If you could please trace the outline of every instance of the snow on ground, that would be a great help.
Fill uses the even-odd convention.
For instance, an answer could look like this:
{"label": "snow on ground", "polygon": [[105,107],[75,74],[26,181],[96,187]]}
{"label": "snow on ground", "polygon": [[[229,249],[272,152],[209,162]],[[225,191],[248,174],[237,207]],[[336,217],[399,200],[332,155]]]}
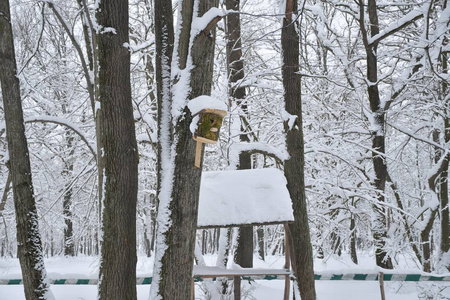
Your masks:
{"label": "snow on ground", "polygon": [[[380,300],[380,289],[377,281],[316,281],[317,300],[354,300]],[[385,282],[386,296],[388,300],[441,299],[450,299],[450,282]],[[73,258],[50,258],[45,260],[49,278],[81,279],[97,278],[98,258],[80,256]],[[373,257],[367,256],[360,256],[360,265],[354,266],[347,257],[341,258],[332,257],[326,260],[315,260],[315,272],[346,273],[361,270],[376,270]],[[243,281],[243,290],[249,291],[252,295],[244,299],[269,300],[282,299],[284,284],[284,280],[274,280],[270,281],[257,281],[250,284]],[[97,294],[97,287],[84,285],[53,285],[52,290],[56,298],[63,300],[96,300]],[[0,279],[17,279],[21,277],[20,267],[17,259],[0,258]],[[25,300],[22,285],[0,285],[0,300]],[[255,259],[255,268],[281,268],[285,258],[278,256],[267,257],[266,262]],[[137,266],[137,277],[150,277],[152,270],[152,258],[140,257]],[[137,290],[139,300],[148,300],[150,285],[138,285]],[[196,299],[202,299],[202,284],[197,282]],[[208,254],[205,258],[207,265],[214,265],[216,257]],[[413,267],[405,265],[408,271],[412,271]],[[421,273],[416,268],[415,273]]]}

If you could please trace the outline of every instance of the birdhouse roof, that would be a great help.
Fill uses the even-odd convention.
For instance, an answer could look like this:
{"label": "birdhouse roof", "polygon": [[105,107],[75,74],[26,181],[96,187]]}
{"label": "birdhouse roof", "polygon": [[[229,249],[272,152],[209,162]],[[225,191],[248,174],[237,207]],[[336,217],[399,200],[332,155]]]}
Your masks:
{"label": "birdhouse roof", "polygon": [[200,190],[198,225],[199,228],[219,227],[226,227],[246,225],[262,225],[286,223],[294,221],[292,203],[286,185],[286,180],[282,171],[272,168],[261,169],[207,172],[203,172]]}
{"label": "birdhouse roof", "polygon": [[188,102],[188,107],[191,112],[192,115],[195,115],[201,112],[201,111],[209,109],[210,110],[224,111],[224,114],[222,113],[219,114],[223,116],[226,115],[227,107],[226,103],[211,96],[203,95],[200,96],[193,99]]}

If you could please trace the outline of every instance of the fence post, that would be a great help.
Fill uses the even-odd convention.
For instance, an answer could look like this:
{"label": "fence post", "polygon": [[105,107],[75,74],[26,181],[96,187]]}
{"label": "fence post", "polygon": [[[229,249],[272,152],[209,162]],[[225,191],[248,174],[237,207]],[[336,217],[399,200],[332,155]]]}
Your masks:
{"label": "fence post", "polygon": [[384,285],[384,276],[383,272],[380,272],[379,275],[379,281],[381,296],[381,300],[386,300],[385,296]]}

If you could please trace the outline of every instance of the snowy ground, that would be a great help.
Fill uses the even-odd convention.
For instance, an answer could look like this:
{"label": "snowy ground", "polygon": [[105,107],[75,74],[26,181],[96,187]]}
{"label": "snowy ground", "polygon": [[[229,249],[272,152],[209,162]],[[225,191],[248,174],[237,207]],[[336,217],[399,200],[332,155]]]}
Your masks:
{"label": "snowy ground", "polygon": [[[353,299],[380,300],[380,292],[378,282],[374,281],[316,281],[317,296],[319,300],[346,300]],[[450,282],[422,282],[418,283],[412,282],[385,282],[386,298],[390,300],[437,299],[450,299]],[[91,257],[76,257],[74,258],[51,258],[46,260],[46,267],[50,278],[80,279],[97,278],[98,260]],[[316,272],[349,273],[358,273],[371,271],[376,272],[372,257],[362,257],[359,266],[353,265],[347,258],[341,259],[316,260],[315,265]],[[284,284],[283,280],[274,280],[270,281],[258,281],[251,285],[243,284],[243,289],[251,289],[251,295],[245,299],[267,300],[282,299]],[[52,290],[57,300],[96,300],[97,286],[53,285]],[[10,259],[0,258],[0,279],[14,279],[21,278],[19,263],[16,259]],[[19,285],[15,286],[0,285],[0,300],[24,300],[23,286]],[[140,257],[137,266],[137,276],[146,277],[151,275],[152,267],[151,259]],[[281,257],[268,257],[267,262],[255,261],[255,267],[268,268],[266,267],[280,268],[285,260]],[[150,285],[137,286],[138,300],[148,299]],[[196,299],[202,299],[201,284],[197,285]],[[215,258],[211,256],[205,258],[207,263],[214,263]],[[413,271],[419,273],[410,266],[404,273]]]}

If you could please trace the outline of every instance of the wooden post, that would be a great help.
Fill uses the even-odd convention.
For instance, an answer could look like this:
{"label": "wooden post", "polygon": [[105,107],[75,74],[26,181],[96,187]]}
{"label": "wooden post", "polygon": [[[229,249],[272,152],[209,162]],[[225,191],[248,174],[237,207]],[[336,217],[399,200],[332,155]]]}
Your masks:
{"label": "wooden post", "polygon": [[194,168],[199,169],[201,165],[202,151],[202,143],[198,141],[197,141],[196,145],[196,149],[195,158]]}
{"label": "wooden post", "polygon": [[[289,241],[290,249],[293,249],[293,245],[292,234],[290,230],[289,224],[287,223],[285,223],[284,226],[285,231],[285,235],[288,237],[287,239],[288,243]],[[296,268],[296,264],[294,259],[290,259],[290,265],[294,271]]]}
{"label": "wooden post", "polygon": [[[290,254],[289,237],[289,233],[286,229],[287,225],[285,225],[285,261],[284,268],[286,269],[290,269]],[[290,288],[290,275],[286,275],[285,278],[284,298],[283,299],[285,300],[289,300]]]}
{"label": "wooden post", "polygon": [[194,276],[191,281],[191,300],[195,300],[195,289]]}
{"label": "wooden post", "polygon": [[380,272],[379,275],[379,281],[381,296],[381,300],[386,300],[385,296],[384,285],[384,277],[383,279],[384,275],[383,272]]}
{"label": "wooden post", "polygon": [[241,298],[241,277],[239,276],[235,276],[233,279],[233,284],[234,300],[240,300]]}

